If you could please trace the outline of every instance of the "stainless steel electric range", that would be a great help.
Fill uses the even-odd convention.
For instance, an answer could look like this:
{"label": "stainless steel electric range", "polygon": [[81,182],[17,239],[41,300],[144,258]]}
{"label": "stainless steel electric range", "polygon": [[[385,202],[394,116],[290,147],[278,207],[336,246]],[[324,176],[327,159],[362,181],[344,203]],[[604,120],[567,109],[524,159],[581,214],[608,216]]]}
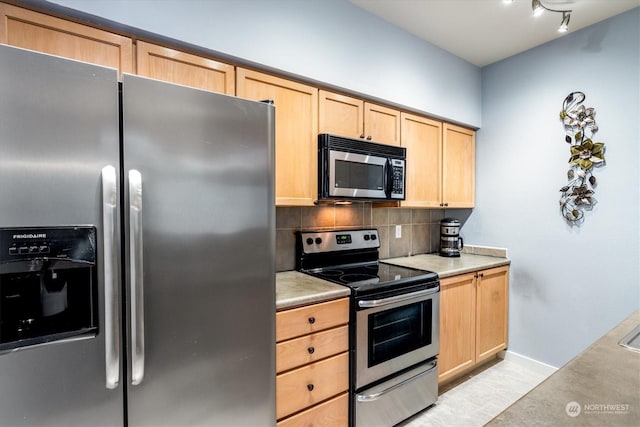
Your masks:
{"label": "stainless steel electric range", "polygon": [[301,231],[297,233],[296,255],[297,269],[301,272],[351,288],[350,337],[350,425],[357,427],[391,426],[432,405],[437,399],[437,357],[439,349],[439,277],[434,272],[393,265],[379,261],[379,237],[377,229],[366,229],[327,231]]}

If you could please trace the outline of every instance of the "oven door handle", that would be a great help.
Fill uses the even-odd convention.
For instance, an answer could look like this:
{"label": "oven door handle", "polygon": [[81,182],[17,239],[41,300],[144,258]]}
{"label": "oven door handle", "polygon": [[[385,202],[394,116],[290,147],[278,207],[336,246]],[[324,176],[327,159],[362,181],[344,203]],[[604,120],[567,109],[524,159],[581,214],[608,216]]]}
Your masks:
{"label": "oven door handle", "polygon": [[357,394],[357,402],[369,402],[377,400],[381,398],[386,394],[411,382],[432,372],[436,368],[437,364],[435,361],[430,363],[431,367],[425,371],[415,376],[409,378],[380,392],[367,395]]}
{"label": "oven door handle", "polygon": [[423,290],[406,294],[399,295],[387,298],[376,300],[364,300],[358,301],[358,306],[361,308],[371,308],[378,307],[395,303],[400,302],[419,297],[430,295],[439,292],[439,287],[431,289]]}

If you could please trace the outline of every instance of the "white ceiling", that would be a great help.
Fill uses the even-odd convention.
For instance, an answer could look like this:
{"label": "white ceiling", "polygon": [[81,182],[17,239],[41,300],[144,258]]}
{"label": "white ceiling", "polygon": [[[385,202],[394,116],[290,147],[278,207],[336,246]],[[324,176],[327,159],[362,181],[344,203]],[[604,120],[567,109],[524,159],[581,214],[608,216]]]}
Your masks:
{"label": "white ceiling", "polygon": [[[487,65],[563,36],[557,30],[563,17],[561,13],[545,12],[541,17],[532,17],[532,0],[514,0],[510,5],[501,0],[349,0],[354,4],[419,37],[480,67]],[[640,6],[640,0],[541,0],[544,5],[553,9],[572,9],[568,34],[636,7]]]}

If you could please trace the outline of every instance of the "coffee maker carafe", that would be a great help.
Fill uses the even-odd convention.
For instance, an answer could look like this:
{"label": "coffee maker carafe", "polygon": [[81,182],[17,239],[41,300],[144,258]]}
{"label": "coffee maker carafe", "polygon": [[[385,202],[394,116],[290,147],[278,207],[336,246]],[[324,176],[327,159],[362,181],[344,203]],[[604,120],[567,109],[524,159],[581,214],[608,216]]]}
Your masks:
{"label": "coffee maker carafe", "polygon": [[460,223],[457,219],[451,218],[443,218],[440,223],[440,250],[439,255],[445,257],[460,257],[460,254],[463,247],[463,239],[459,237]]}

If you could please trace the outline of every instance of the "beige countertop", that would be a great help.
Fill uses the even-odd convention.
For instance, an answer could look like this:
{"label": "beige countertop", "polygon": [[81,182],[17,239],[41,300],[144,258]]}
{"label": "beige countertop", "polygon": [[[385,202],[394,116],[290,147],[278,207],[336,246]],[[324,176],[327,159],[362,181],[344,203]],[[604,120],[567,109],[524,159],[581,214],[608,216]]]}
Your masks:
{"label": "beige countertop", "polygon": [[[330,300],[350,295],[350,289],[345,287],[295,271],[285,271],[276,274],[276,309],[281,310]],[[380,260],[394,264],[426,270],[434,271],[443,277],[509,264],[510,262],[508,258],[463,253],[460,258],[447,258],[441,257],[436,254],[429,254]]]}
{"label": "beige countertop", "polygon": [[636,311],[584,351],[488,423],[491,427],[502,426],[640,426],[640,353],[622,347],[617,343],[640,322],[640,311]]}
{"label": "beige countertop", "polygon": [[456,275],[510,264],[510,260],[505,257],[500,257],[462,253],[460,257],[442,257],[437,254],[424,254],[406,257],[393,258],[381,260],[381,261],[397,265],[432,271],[436,272],[442,278]]}
{"label": "beige countertop", "polygon": [[276,273],[276,310],[281,310],[330,300],[351,295],[348,287],[339,285],[295,271],[286,271],[284,272]]}

